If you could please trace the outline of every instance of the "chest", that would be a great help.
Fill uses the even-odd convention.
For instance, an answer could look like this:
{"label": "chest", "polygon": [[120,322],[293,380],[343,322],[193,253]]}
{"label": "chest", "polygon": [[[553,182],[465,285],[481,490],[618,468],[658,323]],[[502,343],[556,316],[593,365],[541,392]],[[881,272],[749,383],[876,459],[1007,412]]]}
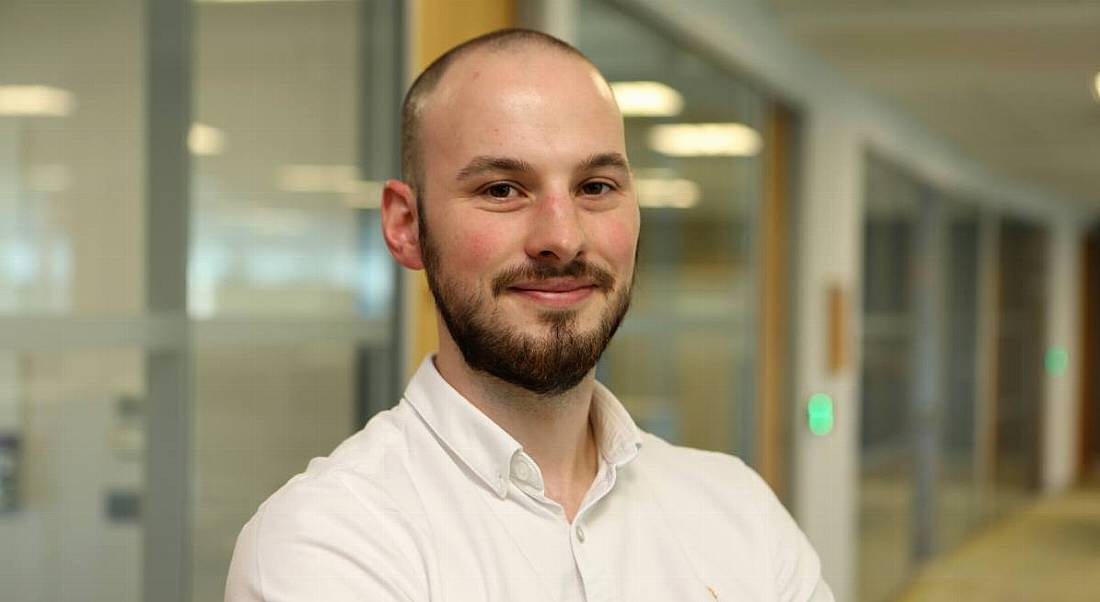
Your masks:
{"label": "chest", "polygon": [[504,500],[487,490],[474,495],[430,495],[426,516],[431,537],[426,556],[432,602],[539,601],[561,602],[771,600],[769,568],[751,527],[703,507],[667,508],[641,486],[621,484],[597,502],[582,510],[573,524],[568,524],[558,512],[515,489]]}

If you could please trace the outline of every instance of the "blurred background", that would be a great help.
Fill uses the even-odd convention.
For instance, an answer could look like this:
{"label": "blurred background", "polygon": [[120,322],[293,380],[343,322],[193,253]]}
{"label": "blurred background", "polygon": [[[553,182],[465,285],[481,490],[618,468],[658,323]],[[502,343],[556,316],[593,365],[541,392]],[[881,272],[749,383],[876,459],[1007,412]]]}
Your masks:
{"label": "blurred background", "polygon": [[1100,3],[1060,0],[879,1],[865,0],[0,0],[0,599],[7,601],[219,601],[236,534],[261,501],[294,474],[397,401],[410,370],[433,348],[433,315],[422,277],[397,270],[381,241],[378,220],[380,182],[398,175],[397,118],[404,88],[422,67],[458,41],[501,26],[536,27],[577,44],[607,76],[623,110],[643,220],[635,306],[597,370],[644,428],[678,443],[738,454],[767,479],[813,541],[838,600],[1093,600],[1100,588],[1100,388],[1100,163]]}

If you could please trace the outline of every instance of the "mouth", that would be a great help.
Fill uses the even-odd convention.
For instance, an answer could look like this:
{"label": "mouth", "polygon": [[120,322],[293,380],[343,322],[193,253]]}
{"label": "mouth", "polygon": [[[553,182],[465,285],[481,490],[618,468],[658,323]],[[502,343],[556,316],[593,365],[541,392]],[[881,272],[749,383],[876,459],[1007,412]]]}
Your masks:
{"label": "mouth", "polygon": [[507,290],[539,305],[550,308],[566,308],[582,302],[600,288],[596,283],[590,280],[570,278],[551,278],[551,279],[520,282],[509,286]]}

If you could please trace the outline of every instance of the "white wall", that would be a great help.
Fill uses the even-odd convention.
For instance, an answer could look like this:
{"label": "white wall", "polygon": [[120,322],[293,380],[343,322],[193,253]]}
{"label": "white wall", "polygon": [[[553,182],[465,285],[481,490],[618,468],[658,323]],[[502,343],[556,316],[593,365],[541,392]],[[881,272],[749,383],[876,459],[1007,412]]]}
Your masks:
{"label": "white wall", "polygon": [[1062,218],[1054,224],[1051,233],[1048,254],[1048,299],[1046,320],[1047,328],[1047,349],[1060,348],[1068,352],[1069,363],[1064,374],[1048,374],[1046,382],[1042,442],[1042,486],[1045,493],[1058,493],[1073,483],[1077,463],[1080,411],[1080,368],[1079,357],[1083,324],[1081,303],[1082,245],[1084,233],[1081,223]]}

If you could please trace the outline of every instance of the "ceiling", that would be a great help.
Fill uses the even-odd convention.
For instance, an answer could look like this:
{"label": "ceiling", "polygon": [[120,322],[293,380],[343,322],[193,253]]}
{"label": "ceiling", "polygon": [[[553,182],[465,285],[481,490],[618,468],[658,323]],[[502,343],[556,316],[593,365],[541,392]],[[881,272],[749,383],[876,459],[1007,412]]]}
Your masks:
{"label": "ceiling", "polygon": [[1100,105],[1094,95],[1093,82],[1100,67],[1100,2],[1093,0],[769,0],[783,29],[798,42],[816,53],[848,80],[901,108],[922,124],[998,174],[1081,202],[1092,209],[1100,208]]}

